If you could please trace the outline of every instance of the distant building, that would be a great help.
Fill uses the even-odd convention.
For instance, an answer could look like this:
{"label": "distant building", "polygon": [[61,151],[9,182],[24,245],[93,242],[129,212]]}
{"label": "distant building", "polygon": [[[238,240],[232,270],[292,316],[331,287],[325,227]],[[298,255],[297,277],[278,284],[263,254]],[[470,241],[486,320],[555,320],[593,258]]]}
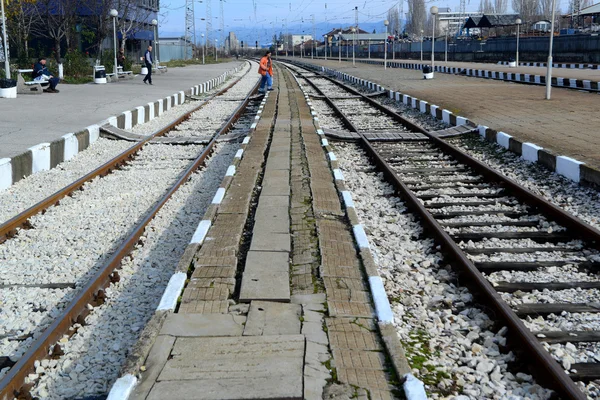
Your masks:
{"label": "distant building", "polygon": [[312,35],[304,34],[293,34],[292,36],[291,34],[292,44],[295,46],[301,44],[302,42],[306,42],[313,39]]}
{"label": "distant building", "polygon": [[175,60],[192,59],[192,42],[186,41],[185,37],[172,37],[160,38],[159,36],[158,45],[158,53],[160,62],[167,62],[171,60]]}
{"label": "distant building", "polygon": [[224,47],[226,52],[233,53],[238,51],[240,47],[239,41],[236,36],[237,35],[233,32],[229,32],[228,36],[225,39]]}

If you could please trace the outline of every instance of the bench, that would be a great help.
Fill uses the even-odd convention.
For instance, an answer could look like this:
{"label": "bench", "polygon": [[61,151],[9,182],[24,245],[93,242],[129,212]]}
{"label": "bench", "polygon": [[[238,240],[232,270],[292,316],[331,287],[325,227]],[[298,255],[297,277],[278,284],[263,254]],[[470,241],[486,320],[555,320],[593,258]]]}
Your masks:
{"label": "bench", "polygon": [[117,69],[117,71],[119,78],[133,78],[133,72],[131,71],[123,71],[123,67],[122,66],[118,66]]}
{"label": "bench", "polygon": [[46,86],[50,83],[46,80],[32,81],[34,80],[26,81],[22,74],[28,73],[31,74],[33,71],[33,69],[18,69],[17,90],[17,94],[39,94],[43,93],[44,86]]}

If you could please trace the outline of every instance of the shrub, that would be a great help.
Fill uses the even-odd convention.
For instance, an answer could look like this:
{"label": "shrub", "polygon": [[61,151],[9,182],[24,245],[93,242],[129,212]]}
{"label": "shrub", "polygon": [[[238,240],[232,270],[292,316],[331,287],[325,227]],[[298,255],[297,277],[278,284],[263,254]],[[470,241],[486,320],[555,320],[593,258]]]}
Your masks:
{"label": "shrub", "polygon": [[64,72],[65,76],[76,78],[80,78],[88,76],[91,76],[92,70],[90,62],[88,56],[80,51],[71,51],[66,54],[64,61]]}

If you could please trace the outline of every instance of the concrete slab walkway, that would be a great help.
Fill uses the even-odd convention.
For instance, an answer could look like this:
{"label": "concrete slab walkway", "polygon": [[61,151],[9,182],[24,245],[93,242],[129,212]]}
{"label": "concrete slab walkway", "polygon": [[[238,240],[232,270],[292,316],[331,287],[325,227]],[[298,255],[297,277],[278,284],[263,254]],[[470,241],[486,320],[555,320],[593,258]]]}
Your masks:
{"label": "concrete slab walkway", "polygon": [[176,313],[167,315],[143,363],[145,370],[135,372],[142,377],[130,399],[316,399],[330,398],[393,399],[397,377],[391,373],[360,256],[352,235],[352,227],[346,222],[331,170],[304,94],[288,72],[277,66],[275,79],[277,89],[268,96],[255,129],[245,141],[241,158],[222,201],[211,213],[211,224],[202,243],[194,252],[192,273]]}
{"label": "concrete slab walkway", "polygon": [[102,85],[89,84],[79,85],[59,84],[60,94],[20,95],[15,99],[0,99],[0,159],[15,156],[40,143],[53,141],[68,133],[81,131],[86,127],[133,108],[165,97],[216,77],[240,64],[240,60],[220,64],[200,65],[169,69],[167,73],[154,75],[153,86],[142,83],[143,76]]}

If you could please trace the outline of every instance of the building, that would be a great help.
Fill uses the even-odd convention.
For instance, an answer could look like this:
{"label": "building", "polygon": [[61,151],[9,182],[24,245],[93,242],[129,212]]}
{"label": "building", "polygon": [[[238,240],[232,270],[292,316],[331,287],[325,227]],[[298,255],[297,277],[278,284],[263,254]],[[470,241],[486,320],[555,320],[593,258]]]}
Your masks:
{"label": "building", "polygon": [[[120,15],[117,18],[117,37],[120,47],[124,35],[126,39],[125,44],[125,53],[128,58],[137,60],[142,56],[148,45],[154,45],[155,37],[155,27],[152,23],[152,20],[158,20],[158,16],[160,4],[158,0],[120,0],[114,2],[113,5]],[[110,24],[109,36],[104,40],[102,46],[104,50],[112,49],[113,45],[112,24],[111,17],[107,17]],[[94,16],[93,10],[86,10],[87,17],[91,20],[97,20]],[[126,14],[126,18],[122,17]]]}
{"label": "building", "polygon": [[225,51],[229,53],[234,53],[240,50],[240,44],[234,32],[229,32],[228,36],[225,38],[224,43],[224,47]]}
{"label": "building", "polygon": [[306,42],[313,39],[312,35],[306,34],[293,34],[292,36],[291,34],[292,45],[295,46],[301,44],[302,42]]}
{"label": "building", "polygon": [[191,59],[193,49],[192,42],[188,41],[183,37],[171,37],[159,38],[158,43],[158,55],[160,62],[167,62],[171,60],[176,60]]}
{"label": "building", "polygon": [[437,18],[438,20],[438,30],[443,33],[447,31],[452,34],[458,33],[467,20],[469,18],[473,17],[482,16],[482,13],[476,12],[469,12],[461,13],[457,11],[452,12],[450,8],[441,8]]}

